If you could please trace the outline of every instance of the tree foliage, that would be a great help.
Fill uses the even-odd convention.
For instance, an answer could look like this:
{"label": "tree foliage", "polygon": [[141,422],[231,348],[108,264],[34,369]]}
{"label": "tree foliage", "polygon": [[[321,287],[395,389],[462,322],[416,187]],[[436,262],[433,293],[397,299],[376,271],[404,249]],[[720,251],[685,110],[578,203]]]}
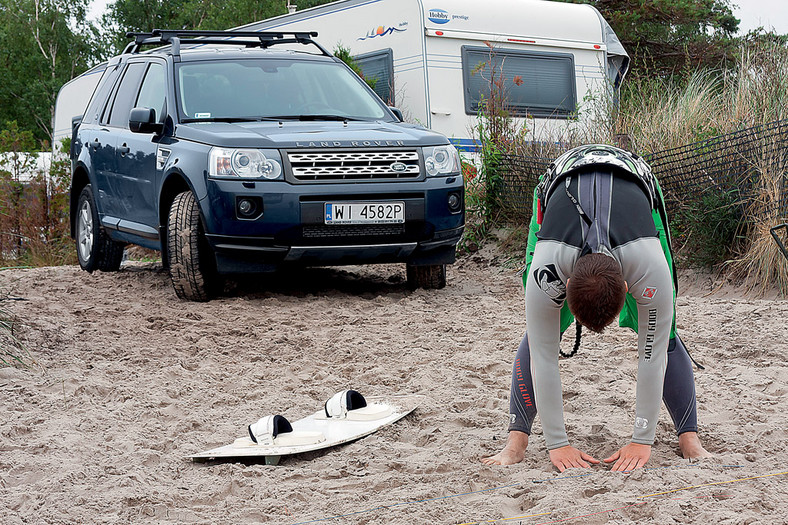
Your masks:
{"label": "tree foliage", "polygon": [[84,21],[88,0],[0,0],[0,122],[16,121],[22,129],[32,131],[39,142],[51,141],[52,135],[51,125],[57,93],[63,84],[95,63],[101,54],[100,46],[96,41],[95,27]]}
{"label": "tree foliage", "polygon": [[716,67],[733,57],[736,47],[734,35],[738,31],[739,20],[734,16],[730,0],[557,0],[572,3],[585,3],[595,6],[612,27],[632,58],[632,72],[635,76],[647,72],[661,76],[679,74],[704,67]]}
{"label": "tree foliage", "polygon": [[351,53],[349,49],[339,44],[333,49],[333,54],[347,65],[362,79],[366,82],[368,86],[374,90],[377,84],[378,79],[377,77],[367,78],[364,76],[363,72]]}

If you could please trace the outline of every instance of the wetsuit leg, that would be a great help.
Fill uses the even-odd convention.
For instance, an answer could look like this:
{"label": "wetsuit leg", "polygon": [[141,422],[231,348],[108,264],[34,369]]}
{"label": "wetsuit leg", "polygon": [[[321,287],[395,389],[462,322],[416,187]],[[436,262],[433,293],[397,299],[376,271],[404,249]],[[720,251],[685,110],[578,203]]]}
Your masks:
{"label": "wetsuit leg", "polygon": [[[697,412],[693,369],[689,354],[678,336],[670,340],[668,350],[668,361],[664,381],[663,400],[673,421],[678,435],[687,432],[697,432]],[[537,412],[533,396],[533,386],[530,365],[530,352],[526,333],[517,351],[513,367],[510,395],[510,420],[509,431],[516,430],[530,435],[532,424]]]}
{"label": "wetsuit leg", "polygon": [[530,364],[530,352],[526,332],[517,351],[513,367],[512,380],[510,394],[510,420],[509,431],[516,430],[530,435],[531,427],[537,411],[533,395],[533,387]]}
{"label": "wetsuit leg", "polygon": [[687,432],[697,432],[697,412],[695,386],[692,363],[685,347],[678,336],[669,341],[667,366],[664,378],[663,400],[673,421],[678,435]]}

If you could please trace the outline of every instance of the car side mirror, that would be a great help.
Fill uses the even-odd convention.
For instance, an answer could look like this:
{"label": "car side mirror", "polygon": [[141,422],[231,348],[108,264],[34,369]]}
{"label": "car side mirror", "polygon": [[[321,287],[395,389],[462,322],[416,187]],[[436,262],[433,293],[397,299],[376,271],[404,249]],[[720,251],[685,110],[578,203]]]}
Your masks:
{"label": "car side mirror", "polygon": [[129,117],[129,128],[132,132],[139,133],[160,133],[163,129],[163,124],[158,122],[157,122],[155,109],[138,107],[131,110]]}
{"label": "car side mirror", "polygon": [[389,106],[389,108],[399,120],[400,122],[404,122],[404,118],[402,112],[399,108]]}

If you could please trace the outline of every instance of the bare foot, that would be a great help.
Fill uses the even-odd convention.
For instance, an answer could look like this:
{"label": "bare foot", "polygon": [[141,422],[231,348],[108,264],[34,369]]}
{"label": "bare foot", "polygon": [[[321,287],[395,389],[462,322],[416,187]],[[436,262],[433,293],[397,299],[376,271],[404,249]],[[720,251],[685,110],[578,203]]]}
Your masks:
{"label": "bare foot", "polygon": [[492,456],[482,458],[481,462],[487,465],[509,465],[521,462],[524,458],[524,454],[528,444],[529,435],[519,431],[510,431],[507,440],[506,444],[502,451]]}
{"label": "bare foot", "polygon": [[710,457],[712,457],[712,454],[705,450],[700,441],[697,432],[686,432],[679,435],[679,445],[681,453],[685,459],[694,460]]}

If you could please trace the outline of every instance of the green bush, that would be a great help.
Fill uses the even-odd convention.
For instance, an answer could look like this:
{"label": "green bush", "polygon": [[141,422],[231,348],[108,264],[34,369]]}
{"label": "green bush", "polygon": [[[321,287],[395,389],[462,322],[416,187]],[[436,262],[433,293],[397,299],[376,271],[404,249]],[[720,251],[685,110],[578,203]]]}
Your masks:
{"label": "green bush", "polygon": [[670,217],[674,248],[677,252],[680,267],[700,267],[713,269],[732,257],[740,248],[746,233],[746,226],[743,221],[744,215],[742,201],[735,190],[707,192],[698,199],[679,206]]}

